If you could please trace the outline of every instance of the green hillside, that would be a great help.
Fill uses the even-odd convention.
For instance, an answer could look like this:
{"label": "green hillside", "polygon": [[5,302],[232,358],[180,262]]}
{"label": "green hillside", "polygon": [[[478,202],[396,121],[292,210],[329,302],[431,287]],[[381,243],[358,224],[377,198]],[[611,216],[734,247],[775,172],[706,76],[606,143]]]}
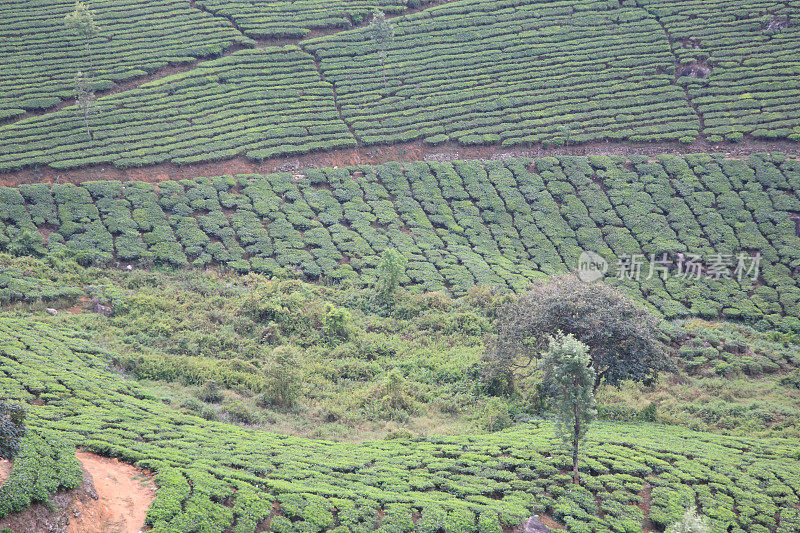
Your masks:
{"label": "green hillside", "polygon": [[575,531],[640,531],[645,518],[641,506],[645,494],[650,504],[647,517],[659,528],[677,519],[687,504],[697,501],[713,522],[713,531],[795,531],[800,525],[797,508],[800,477],[796,444],[791,440],[723,437],[671,427],[642,424],[600,424],[591,431],[581,466],[586,479],[583,487],[573,487],[564,471],[568,462],[548,423],[540,422],[485,436],[395,440],[355,444],[318,441],[273,434],[202,419],[167,407],[138,383],[118,377],[108,369],[109,355],[68,327],[51,325],[32,319],[1,318],[0,323],[0,388],[4,397],[25,402],[35,399],[44,404],[31,408],[31,425],[57,433],[86,449],[117,457],[157,471],[158,490],[147,519],[157,532],[210,531],[251,531],[270,516],[273,531],[317,531],[337,527],[339,531],[366,531],[378,527],[385,531],[501,531],[499,527],[517,524],[533,513],[546,513]]}
{"label": "green hillside", "polygon": [[[668,317],[697,316],[763,320],[786,329],[800,328],[800,293],[795,272],[800,263],[800,243],[792,217],[800,211],[800,167],[795,159],[779,154],[763,154],[744,161],[709,155],[654,158],[574,157],[478,162],[388,164],[376,167],[309,170],[301,174],[247,175],[159,183],[89,182],[79,186],[36,184],[0,189],[4,204],[0,214],[0,247],[19,253],[39,253],[64,247],[81,253],[83,263],[188,266],[224,265],[238,272],[287,272],[316,281],[350,280],[358,284],[371,284],[381,250],[393,245],[409,260],[404,285],[463,294],[475,284],[519,291],[544,274],[576,269],[582,249],[597,252],[609,261],[608,281],[622,283]],[[649,277],[649,256],[674,260],[678,253],[697,254],[706,269],[720,253],[729,257],[728,271],[683,279],[674,272],[664,280],[657,270]],[[640,279],[616,279],[625,272],[617,262],[636,253],[644,263]],[[736,275],[737,257],[744,253],[750,268],[754,254],[761,253],[757,275]]]}
{"label": "green hillside", "polygon": [[230,158],[244,150],[252,158],[267,158],[278,154],[352,146],[355,142],[344,124],[338,118],[330,86],[319,80],[311,57],[292,48],[268,48],[263,50],[243,50],[221,59],[210,61],[188,72],[147,83],[136,89],[100,99],[90,123],[93,139],[88,139],[83,117],[70,108],[16,122],[13,127],[0,132],[0,144],[4,145],[2,166],[5,170],[27,164],[48,164],[55,168],[70,168],[93,164],[112,163],[121,167],[142,166],[164,162],[187,163]]}
{"label": "green hillside", "polygon": [[550,533],[798,533],[800,518],[800,0],[4,0],[0,10],[0,533],[37,533],[44,528],[149,531],[156,533],[522,533],[540,521]]}
{"label": "green hillside", "polygon": [[[22,117],[0,126],[0,171],[47,166],[59,169],[109,163],[121,168],[168,162],[180,165],[245,157],[253,161],[343,147],[423,141],[429,146],[455,140],[459,145],[558,146],[608,141],[641,143],[692,142],[701,137],[713,143],[800,139],[800,117],[797,110],[798,26],[789,22],[799,14],[796,2],[708,2],[584,0],[575,1],[457,0],[389,20],[394,36],[384,47],[375,41],[366,16],[377,8],[396,14],[418,4],[313,1],[269,3],[209,0],[186,6],[168,2],[118,6],[109,1],[98,2],[92,62],[97,63],[94,85],[99,89],[173,65],[219,54],[235,45],[256,48],[162,80],[99,98],[87,132],[76,106],[24,118],[24,109],[45,109],[72,95],[74,74],[91,63],[81,41],[62,27],[66,3],[51,11],[39,5],[27,12],[15,1],[0,10],[0,35],[6,36],[7,67],[0,79],[0,118]],[[294,39],[296,45],[259,53],[274,37]],[[342,30],[308,39],[311,29]]]}

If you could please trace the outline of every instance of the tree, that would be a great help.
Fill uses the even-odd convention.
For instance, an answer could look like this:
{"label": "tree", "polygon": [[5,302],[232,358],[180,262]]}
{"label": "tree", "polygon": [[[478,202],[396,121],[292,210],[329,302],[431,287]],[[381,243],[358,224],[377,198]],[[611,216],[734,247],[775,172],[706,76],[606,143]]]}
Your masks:
{"label": "tree", "polygon": [[394,41],[394,28],[385,18],[385,14],[380,11],[375,11],[371,22],[368,28],[369,33],[373,41],[377,44],[380,55],[382,68],[384,89],[387,87],[386,73],[386,68],[385,64],[389,45]]}
{"label": "tree", "polygon": [[84,39],[86,48],[90,70],[90,75],[93,79],[94,73],[93,60],[91,46],[91,40],[97,35],[98,30],[94,20],[94,13],[82,2],[78,0],[75,4],[73,11],[67,14],[64,18],[65,27]]}
{"label": "tree", "polygon": [[666,533],[709,533],[710,529],[705,519],[699,516],[695,508],[688,508],[680,521],[670,526],[666,531]]}
{"label": "tree", "polygon": [[377,269],[377,282],[376,287],[379,299],[385,302],[389,301],[399,285],[399,280],[405,272],[407,261],[395,248],[390,248],[383,251],[380,262]]}
{"label": "tree", "polygon": [[74,92],[76,101],[76,105],[82,113],[88,137],[93,140],[93,134],[90,128],[89,122],[89,118],[93,112],[96,101],[96,98],[89,81],[82,72],[78,72],[75,78],[75,87]]}
{"label": "tree", "polygon": [[561,275],[534,284],[533,288],[500,310],[496,338],[485,355],[487,362],[485,378],[494,383],[508,383],[511,389],[514,385],[514,378],[526,375],[536,367],[532,365],[546,346],[548,335],[555,331],[571,334],[587,345],[596,374],[595,389],[602,381],[614,385],[624,380],[649,381],[665,364],[665,351],[660,339],[659,322],[654,316],[617,289],[599,282],[585,283],[573,275]]}
{"label": "tree", "polygon": [[7,459],[12,459],[19,453],[19,440],[26,434],[25,421],[27,412],[21,405],[0,401],[0,457]]}
{"label": "tree", "polygon": [[545,380],[553,402],[553,406],[559,421],[558,430],[564,440],[572,448],[574,484],[580,484],[578,465],[579,444],[586,434],[588,427],[596,418],[597,414],[593,388],[595,380],[595,372],[592,366],[588,347],[573,336],[559,333],[549,338],[549,346],[544,359],[544,364],[547,371]]}
{"label": "tree", "polygon": [[300,378],[297,371],[299,355],[298,350],[290,345],[282,345],[275,348],[272,353],[274,361],[265,369],[266,391],[257,402],[263,406],[276,406],[286,408],[291,407],[294,403],[300,390]]}

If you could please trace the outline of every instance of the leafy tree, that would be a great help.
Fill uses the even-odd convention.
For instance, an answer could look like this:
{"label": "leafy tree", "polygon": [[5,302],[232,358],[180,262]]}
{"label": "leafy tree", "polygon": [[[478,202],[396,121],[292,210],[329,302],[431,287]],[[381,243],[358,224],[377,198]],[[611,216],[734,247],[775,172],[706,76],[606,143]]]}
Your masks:
{"label": "leafy tree", "polygon": [[286,408],[291,407],[295,403],[300,387],[300,380],[298,372],[299,358],[298,350],[290,345],[282,345],[275,348],[272,353],[273,361],[267,368],[265,372],[266,383],[266,390],[258,402],[263,406],[276,406]]}
{"label": "leafy tree", "polygon": [[26,434],[25,421],[27,412],[21,405],[0,401],[0,457],[7,459],[13,459],[19,452],[20,447],[19,440]]}
{"label": "leafy tree", "polygon": [[595,390],[602,380],[614,386],[623,380],[648,381],[665,365],[665,351],[660,339],[659,323],[655,317],[617,289],[602,283],[585,283],[573,275],[561,275],[537,283],[528,291],[500,310],[496,338],[485,355],[487,361],[486,378],[496,393],[513,389],[515,377],[528,374],[536,367],[532,365],[546,346],[548,335],[555,331],[571,334],[587,345],[596,374]]}
{"label": "leafy tree", "polygon": [[77,107],[82,113],[88,137],[93,140],[93,134],[90,128],[89,119],[94,110],[96,99],[91,83],[81,71],[75,77],[74,86],[75,84],[74,93]]}
{"label": "leafy tree", "polygon": [[86,46],[90,70],[90,75],[93,79],[94,73],[93,60],[91,46],[91,40],[97,35],[98,30],[94,20],[94,13],[82,2],[78,0],[75,4],[73,11],[67,14],[64,18],[65,26],[79,36],[83,38]]}
{"label": "leafy tree", "polygon": [[580,484],[578,465],[579,444],[586,434],[588,427],[596,418],[597,414],[593,388],[595,380],[595,372],[592,366],[588,347],[573,336],[558,332],[555,336],[550,337],[548,350],[545,355],[544,364],[547,371],[545,380],[553,400],[553,406],[559,421],[558,430],[563,439],[572,448],[574,484]]}
{"label": "leafy tree", "polygon": [[373,41],[377,44],[380,55],[383,77],[384,89],[387,85],[386,74],[386,68],[385,64],[387,55],[388,48],[394,39],[394,28],[385,18],[385,14],[381,11],[375,11],[371,22],[368,28],[369,34]]}
{"label": "leafy tree", "polygon": [[377,289],[379,299],[385,302],[389,301],[396,290],[399,284],[400,279],[405,272],[407,261],[395,248],[388,248],[382,253],[381,260],[377,269],[378,272]]}
{"label": "leafy tree", "polygon": [[666,533],[709,533],[710,529],[705,519],[698,515],[696,508],[688,508],[680,521],[667,528]]}

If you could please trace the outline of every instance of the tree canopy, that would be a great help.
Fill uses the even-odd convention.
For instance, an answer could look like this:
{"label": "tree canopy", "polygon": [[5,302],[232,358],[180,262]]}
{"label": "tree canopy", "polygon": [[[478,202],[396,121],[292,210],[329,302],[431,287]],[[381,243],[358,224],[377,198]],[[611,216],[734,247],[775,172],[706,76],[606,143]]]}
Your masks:
{"label": "tree canopy", "polygon": [[500,310],[496,339],[487,352],[489,374],[502,380],[509,380],[527,369],[533,369],[532,364],[547,346],[549,336],[558,331],[570,334],[588,346],[592,364],[596,373],[595,388],[602,380],[613,385],[627,379],[642,381],[650,379],[664,366],[665,354],[660,338],[659,322],[657,318],[619,290],[604,283],[584,283],[572,274],[556,276],[537,283],[529,290]]}

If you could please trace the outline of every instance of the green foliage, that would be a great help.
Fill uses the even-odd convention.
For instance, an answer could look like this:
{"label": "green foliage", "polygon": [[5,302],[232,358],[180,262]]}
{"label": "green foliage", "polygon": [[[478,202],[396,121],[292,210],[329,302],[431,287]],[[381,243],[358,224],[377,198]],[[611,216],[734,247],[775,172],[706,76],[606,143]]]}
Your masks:
{"label": "green foliage", "polygon": [[0,400],[0,458],[8,459],[12,459],[19,453],[20,447],[20,440],[25,436],[26,432],[25,422],[27,414],[26,409],[20,405]]}
{"label": "green foliage", "polygon": [[390,248],[383,251],[377,270],[377,280],[376,289],[379,299],[384,302],[390,301],[399,284],[401,278],[405,273],[407,261],[403,255],[393,248]]}
{"label": "green foliage", "polygon": [[94,13],[81,1],[77,0],[75,3],[74,10],[64,16],[64,23],[67,28],[87,40],[91,39],[96,35],[98,30],[95,21]]}
{"label": "green foliage", "polygon": [[197,396],[201,401],[209,403],[220,403],[225,398],[220,387],[214,379],[206,381],[202,388],[197,391]]}
{"label": "green foliage", "polygon": [[[518,293],[545,276],[575,269],[581,249],[596,250],[613,265],[627,253],[666,254],[675,264],[680,254],[697,253],[708,259],[716,254],[762,253],[758,278],[684,279],[673,273],[664,281],[658,275],[648,278],[645,264],[639,283],[608,274],[603,280],[669,318],[696,316],[733,319],[786,332],[800,331],[800,290],[792,273],[800,243],[790,217],[800,210],[796,197],[786,193],[796,181],[796,161],[776,154],[759,154],[746,160],[707,155],[663,156],[650,160],[603,157],[570,157],[480,162],[413,163],[310,170],[301,179],[285,173],[163,182],[157,190],[150,183],[97,182],[0,188],[0,251],[67,256],[88,265],[101,266],[115,260],[143,268],[220,266],[237,273],[258,272],[279,278],[296,277],[333,284],[376,286],[382,251],[392,246],[407,264],[397,283],[413,295],[408,299],[395,290],[394,310],[380,303],[386,313],[418,313],[414,292],[440,292],[460,297],[478,285],[491,292],[487,316],[492,316],[509,291]],[[249,298],[252,311],[276,314],[275,333],[295,332],[294,318],[303,302],[281,302],[279,290],[264,286]],[[452,329],[485,327],[464,314],[464,324],[448,323]],[[296,326],[310,331],[317,325],[302,321]]]}
{"label": "green foliage", "polygon": [[[69,442],[60,456],[75,459],[74,444],[93,452],[113,456],[155,471],[158,488],[146,522],[157,532],[185,530],[184,524],[204,524],[211,530],[259,522],[271,514],[287,518],[282,525],[310,529],[346,527],[352,530],[369,530],[377,525],[405,529],[416,520],[420,531],[451,529],[497,531],[497,525],[513,527],[534,514],[547,514],[574,530],[613,530],[621,524],[641,524],[644,517],[639,506],[646,483],[652,490],[650,518],[660,530],[676,522],[697,497],[714,531],[775,529],[776,512],[790,531],[797,522],[793,513],[800,476],[794,440],[723,436],[662,425],[596,422],[584,440],[580,467],[584,487],[572,486],[563,471],[570,464],[551,423],[537,422],[486,435],[420,437],[352,443],[300,438],[218,421],[208,421],[165,404],[140,383],[112,372],[107,364],[117,356],[104,351],[77,332],[72,321],[49,324],[40,319],[0,316],[0,362],[4,391],[9,400],[22,403],[38,398],[29,421],[31,434],[46,432],[40,443]],[[31,449],[30,457],[49,462],[56,454]]]}
{"label": "green foliage", "polygon": [[613,385],[627,379],[639,381],[651,380],[656,371],[664,367],[664,349],[660,340],[660,332],[657,319],[618,290],[600,283],[584,283],[574,276],[567,275],[536,283],[533,288],[508,305],[501,313],[497,339],[486,355],[490,368],[489,380],[494,375],[511,376],[519,367],[528,367],[544,347],[551,332],[561,331],[574,336],[589,347],[592,366],[598,385],[602,379]]}
{"label": "green foliage", "polygon": [[266,390],[259,401],[263,406],[276,406],[286,408],[291,407],[295,402],[299,392],[300,379],[298,371],[299,361],[299,354],[295,347],[287,345],[282,345],[275,348],[272,352],[272,362],[265,372]]}
{"label": "green foliage", "polygon": [[74,442],[57,433],[36,428],[25,435],[22,439],[19,453],[14,459],[12,470],[0,489],[0,518],[27,508],[33,502],[47,502],[51,495],[59,490],[68,490],[77,487],[83,479],[83,474],[75,454]]}
{"label": "green foliage", "polygon": [[488,431],[499,431],[510,427],[513,423],[512,417],[509,410],[508,404],[500,398],[493,397],[489,399],[484,409],[482,417],[482,426]]}
{"label": "green foliage", "polygon": [[589,347],[578,340],[571,334],[565,335],[559,331],[556,335],[550,337],[547,350],[544,354],[543,363],[547,370],[544,383],[553,401],[552,405],[558,420],[558,431],[566,444],[571,447],[573,456],[574,483],[579,484],[578,461],[578,446],[585,437],[590,424],[596,419],[597,413],[593,390],[595,383],[596,375],[589,352]]}

